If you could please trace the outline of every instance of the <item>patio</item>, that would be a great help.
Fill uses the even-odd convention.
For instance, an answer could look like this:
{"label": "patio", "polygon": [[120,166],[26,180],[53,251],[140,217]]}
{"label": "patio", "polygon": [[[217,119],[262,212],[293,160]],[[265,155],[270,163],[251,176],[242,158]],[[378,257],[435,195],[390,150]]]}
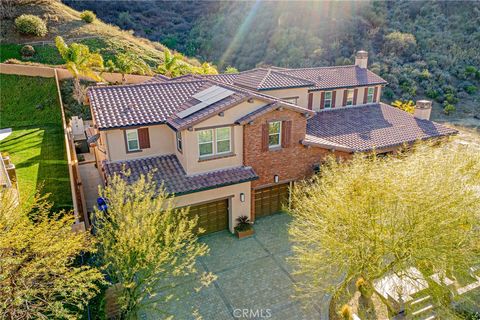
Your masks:
{"label": "patio", "polygon": [[[210,255],[200,258],[198,265],[199,272],[207,271],[213,273],[219,278],[207,287],[196,293],[194,289],[198,282],[193,282],[191,278],[178,283],[176,287],[159,293],[160,299],[174,293],[176,300],[172,300],[160,308],[174,315],[174,319],[195,319],[194,312],[204,319],[259,319],[263,318],[276,319],[326,319],[328,309],[325,302],[329,299],[319,298],[317,303],[304,306],[293,298],[295,280],[292,274],[292,269],[286,258],[291,255],[291,245],[288,239],[288,224],[292,219],[286,214],[278,214],[260,219],[255,223],[255,236],[245,239],[239,240],[226,231],[213,234],[200,239],[210,247]],[[160,319],[166,316],[153,311],[145,311],[142,318],[147,319]]]}

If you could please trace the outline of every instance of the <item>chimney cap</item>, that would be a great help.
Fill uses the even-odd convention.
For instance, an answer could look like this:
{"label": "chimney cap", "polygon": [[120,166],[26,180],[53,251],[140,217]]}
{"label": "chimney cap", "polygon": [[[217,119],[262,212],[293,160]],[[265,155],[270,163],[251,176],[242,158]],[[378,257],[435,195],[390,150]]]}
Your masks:
{"label": "chimney cap", "polygon": [[363,50],[360,50],[356,52],[356,57],[359,58],[367,58],[368,56],[368,52]]}
{"label": "chimney cap", "polygon": [[432,107],[432,101],[428,100],[417,100],[416,103],[415,108],[420,109],[428,109]]}

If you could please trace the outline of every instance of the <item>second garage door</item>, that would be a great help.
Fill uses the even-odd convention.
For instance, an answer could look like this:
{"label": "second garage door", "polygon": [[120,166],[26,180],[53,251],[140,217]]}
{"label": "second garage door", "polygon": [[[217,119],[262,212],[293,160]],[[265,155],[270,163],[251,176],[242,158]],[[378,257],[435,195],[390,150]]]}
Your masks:
{"label": "second garage door", "polygon": [[199,227],[204,228],[205,232],[201,234],[203,235],[218,231],[224,230],[228,228],[228,199],[224,199],[222,200],[205,203],[198,205],[192,205],[190,208],[190,214],[192,217],[197,216],[199,217],[197,224],[197,231]]}
{"label": "second garage door", "polygon": [[254,191],[255,216],[256,218],[261,217],[275,213],[281,211],[283,205],[288,205],[289,197],[289,183],[283,184],[275,185],[270,187],[259,189]]}

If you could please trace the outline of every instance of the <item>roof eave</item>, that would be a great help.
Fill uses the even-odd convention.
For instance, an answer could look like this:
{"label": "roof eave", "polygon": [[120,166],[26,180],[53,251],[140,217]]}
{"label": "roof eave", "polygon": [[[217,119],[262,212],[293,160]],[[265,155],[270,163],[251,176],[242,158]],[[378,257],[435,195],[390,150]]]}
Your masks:
{"label": "roof eave", "polygon": [[175,193],[172,193],[172,195],[177,196],[181,196],[194,193],[205,191],[209,190],[216,189],[233,185],[257,180],[260,178],[257,176],[254,177],[246,179],[242,179],[238,181],[234,182],[225,183],[209,187],[206,187],[198,189],[187,191]]}
{"label": "roof eave", "polygon": [[375,82],[373,83],[364,84],[360,85],[342,86],[331,87],[321,88],[313,88],[308,90],[309,92],[318,91],[333,90],[349,88],[366,87],[377,85],[386,85],[389,83],[387,82]]}

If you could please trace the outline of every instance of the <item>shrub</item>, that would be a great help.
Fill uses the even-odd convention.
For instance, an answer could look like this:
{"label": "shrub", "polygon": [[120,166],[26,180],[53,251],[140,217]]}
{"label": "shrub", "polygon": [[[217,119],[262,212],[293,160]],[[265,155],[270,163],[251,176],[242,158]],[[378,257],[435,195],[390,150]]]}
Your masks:
{"label": "shrub", "polygon": [[20,16],[15,19],[15,25],[17,29],[20,33],[28,35],[32,35],[42,37],[47,34],[47,28],[46,24],[43,20],[36,16],[32,15],[24,15],[26,14]]}
{"label": "shrub", "polygon": [[92,23],[96,18],[96,16],[92,11],[88,10],[84,10],[80,15],[80,18],[87,23]]}
{"label": "shrub", "polygon": [[26,45],[22,47],[20,51],[23,57],[31,57],[35,54],[35,50],[33,46],[29,45]]}
{"label": "shrub", "polygon": [[443,110],[446,115],[448,115],[455,111],[456,111],[456,107],[453,105],[447,102],[444,103],[444,108]]}
{"label": "shrub", "polygon": [[246,216],[241,216],[236,219],[236,220],[238,223],[236,227],[234,229],[239,232],[250,230],[252,227],[252,226],[248,217]]}
{"label": "shrub", "polygon": [[411,55],[416,48],[417,43],[414,35],[409,33],[396,32],[392,32],[385,36],[385,47],[386,51],[392,54],[399,55]]}
{"label": "shrub", "polygon": [[477,87],[474,85],[469,85],[465,87],[464,90],[469,94],[473,94],[477,91]]}

